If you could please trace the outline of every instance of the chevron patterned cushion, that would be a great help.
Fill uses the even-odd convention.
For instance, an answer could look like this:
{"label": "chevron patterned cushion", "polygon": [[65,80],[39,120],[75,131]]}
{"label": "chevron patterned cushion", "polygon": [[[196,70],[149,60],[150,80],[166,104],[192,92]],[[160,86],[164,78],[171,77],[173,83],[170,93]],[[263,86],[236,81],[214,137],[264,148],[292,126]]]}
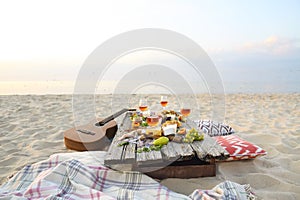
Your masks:
{"label": "chevron patterned cushion", "polygon": [[210,136],[221,136],[228,135],[234,133],[234,132],[233,128],[227,125],[222,124],[214,122],[210,120],[198,120],[200,121],[196,121],[196,123],[198,126],[198,128],[202,129],[204,133],[208,134]]}
{"label": "chevron patterned cushion", "polygon": [[227,136],[219,136],[215,137],[215,138],[219,144],[223,147],[229,152],[230,156],[226,161],[235,160],[250,159],[254,158],[258,156],[266,155],[267,153],[265,150],[258,146],[242,139],[235,135],[229,135]]}

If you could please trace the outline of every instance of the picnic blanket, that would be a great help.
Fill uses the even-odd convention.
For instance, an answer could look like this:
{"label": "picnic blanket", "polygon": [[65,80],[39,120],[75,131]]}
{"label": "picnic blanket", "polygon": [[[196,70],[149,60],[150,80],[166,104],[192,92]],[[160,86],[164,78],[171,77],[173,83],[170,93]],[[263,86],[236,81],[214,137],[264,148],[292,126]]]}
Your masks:
{"label": "picnic blanket", "polygon": [[170,199],[239,199],[249,199],[252,197],[250,189],[242,185],[227,181],[222,183],[211,190],[203,190],[197,189],[189,196],[177,193],[170,190],[151,178],[139,172],[127,171],[116,171],[104,166],[103,162],[106,152],[83,152],[54,154],[48,159],[31,165],[27,165],[9,180],[4,185],[0,186],[0,199],[93,199],[150,199],[155,199],[159,200]]}

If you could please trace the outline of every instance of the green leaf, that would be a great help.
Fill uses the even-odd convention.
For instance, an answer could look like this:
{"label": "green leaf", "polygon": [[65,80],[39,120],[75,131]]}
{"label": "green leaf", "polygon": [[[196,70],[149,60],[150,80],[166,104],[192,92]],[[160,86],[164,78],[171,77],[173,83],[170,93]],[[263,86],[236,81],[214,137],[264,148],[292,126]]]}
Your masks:
{"label": "green leaf", "polygon": [[138,148],[137,151],[137,153],[142,153],[143,152],[143,148]]}
{"label": "green leaf", "polygon": [[119,143],[118,146],[122,146],[127,145],[130,143],[128,142],[124,142],[126,141]]}

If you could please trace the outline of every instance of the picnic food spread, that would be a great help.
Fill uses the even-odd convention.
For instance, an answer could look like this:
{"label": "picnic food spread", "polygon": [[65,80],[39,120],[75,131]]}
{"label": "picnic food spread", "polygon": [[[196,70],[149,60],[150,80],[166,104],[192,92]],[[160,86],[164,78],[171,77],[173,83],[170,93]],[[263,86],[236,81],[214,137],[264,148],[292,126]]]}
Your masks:
{"label": "picnic food spread", "polygon": [[187,129],[184,125],[186,121],[184,119],[181,115],[173,110],[165,110],[159,114],[155,115],[148,115],[148,116],[141,112],[132,112],[129,117],[132,123],[131,125],[132,129],[130,132],[124,134],[118,138],[118,146],[128,145],[130,143],[137,144],[137,153],[145,152],[156,151],[160,150],[163,146],[168,144],[170,140],[177,143],[192,143],[195,141],[200,141],[204,139],[204,134],[195,129],[196,128]]}
{"label": "picnic food spread", "polygon": [[147,99],[140,99],[139,112],[135,111],[127,112],[123,119],[115,136],[111,143],[104,161],[105,165],[118,170],[122,169],[142,172],[152,177],[163,179],[168,177],[181,178],[216,176],[216,170],[215,159],[227,159],[229,154],[211,137],[204,133],[193,120],[188,117],[191,112],[189,105],[182,105],[178,111],[166,109],[166,97],[161,101],[163,109],[159,112],[155,109],[148,110]]}

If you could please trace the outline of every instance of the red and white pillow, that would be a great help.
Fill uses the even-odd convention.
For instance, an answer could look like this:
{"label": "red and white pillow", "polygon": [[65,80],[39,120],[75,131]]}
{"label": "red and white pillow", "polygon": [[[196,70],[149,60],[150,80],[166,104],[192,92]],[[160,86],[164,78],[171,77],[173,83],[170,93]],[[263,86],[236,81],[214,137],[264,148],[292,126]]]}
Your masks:
{"label": "red and white pillow", "polygon": [[228,135],[226,136],[218,136],[214,137],[219,144],[224,148],[227,150],[230,155],[230,157],[225,161],[235,160],[250,159],[255,158],[258,156],[266,155],[267,153],[265,150],[258,146],[242,139],[235,135]]}

